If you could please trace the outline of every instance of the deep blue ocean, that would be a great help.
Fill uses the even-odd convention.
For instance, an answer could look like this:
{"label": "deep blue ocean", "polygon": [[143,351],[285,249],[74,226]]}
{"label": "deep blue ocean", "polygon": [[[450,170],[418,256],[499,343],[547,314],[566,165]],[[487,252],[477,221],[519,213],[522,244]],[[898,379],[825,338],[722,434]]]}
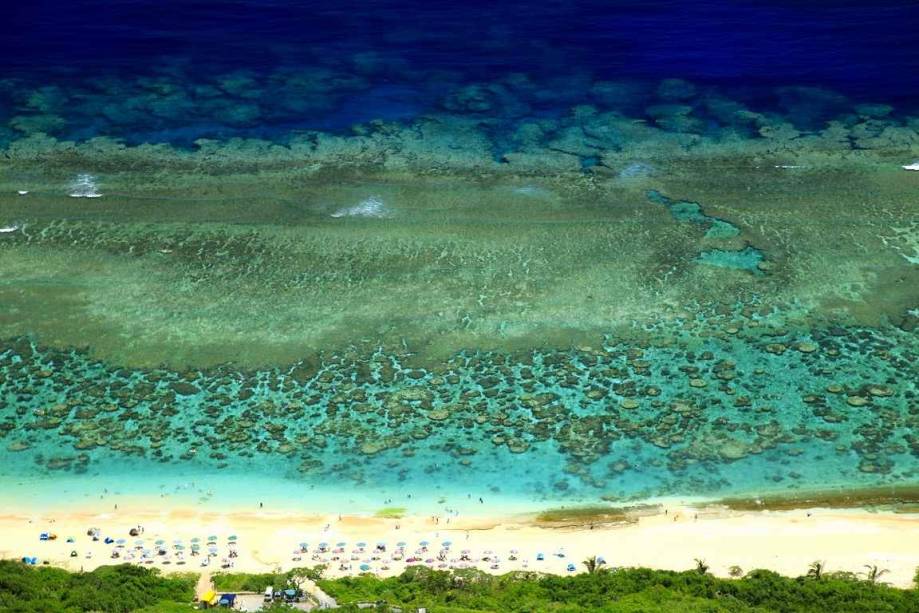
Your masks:
{"label": "deep blue ocean", "polygon": [[0,42],[3,72],[63,72],[84,76],[114,70],[143,74],[165,58],[182,58],[192,69],[207,70],[214,66],[259,69],[274,65],[333,60],[335,56],[372,51],[394,69],[453,70],[471,79],[486,79],[510,71],[559,75],[586,70],[603,79],[672,77],[740,85],[775,84],[823,85],[852,94],[886,99],[917,94],[919,83],[914,77],[919,67],[919,8],[915,2],[899,0],[795,2],[774,0],[748,1],[528,1],[482,2],[375,0],[370,2],[273,0],[201,1],[162,0],[74,1],[37,0],[10,4],[5,10],[6,27]]}
{"label": "deep blue ocean", "polygon": [[[239,70],[260,81],[302,69],[321,67],[336,76],[360,76],[360,83],[344,83],[333,102],[303,106],[300,113],[272,112],[262,99],[257,122],[254,113],[229,119],[211,111],[175,110],[187,120],[156,122],[111,111],[102,125],[93,119],[101,113],[90,104],[85,117],[70,117],[54,136],[77,139],[103,134],[137,142],[151,141],[187,144],[199,137],[257,136],[274,138],[291,129],[343,129],[373,119],[406,120],[442,106],[443,93],[467,83],[496,81],[514,73],[528,76],[545,94],[524,110],[531,115],[560,113],[580,97],[588,103],[587,85],[598,80],[655,82],[665,78],[682,78],[698,85],[725,87],[733,98],[762,110],[777,106],[776,86],[818,87],[840,92],[856,101],[889,104],[904,112],[919,93],[918,7],[911,1],[840,2],[742,1],[605,1],[413,2],[393,0],[367,2],[242,1],[36,1],[8,5],[0,45],[0,78],[20,78],[35,86],[54,84],[68,91],[92,81],[169,75],[173,82],[200,83],[215,75]],[[0,100],[0,116],[15,112]],[[126,87],[124,97],[137,93]]]}

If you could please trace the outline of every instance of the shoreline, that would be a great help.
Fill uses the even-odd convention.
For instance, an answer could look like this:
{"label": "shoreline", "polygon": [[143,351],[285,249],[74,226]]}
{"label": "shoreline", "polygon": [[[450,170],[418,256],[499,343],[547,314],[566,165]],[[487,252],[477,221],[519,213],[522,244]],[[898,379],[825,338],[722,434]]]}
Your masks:
{"label": "shoreline", "polygon": [[157,507],[199,508],[211,512],[248,513],[265,503],[265,510],[301,516],[336,514],[344,508],[348,515],[373,516],[383,510],[400,509],[402,515],[460,514],[475,517],[537,516],[544,513],[565,510],[581,513],[594,510],[600,513],[659,506],[723,507],[735,511],[782,511],[819,508],[834,509],[881,509],[904,513],[919,512],[919,482],[894,485],[829,485],[819,488],[758,488],[754,490],[692,495],[677,494],[617,497],[582,494],[565,498],[536,498],[517,493],[444,491],[440,488],[408,494],[387,487],[343,488],[336,484],[321,488],[282,477],[263,476],[247,481],[244,494],[238,491],[241,474],[229,473],[178,473],[160,476],[159,482],[119,487],[123,476],[111,475],[108,480],[79,476],[28,477],[0,476],[0,515],[8,509],[31,509],[52,513],[64,511],[89,514],[121,509]]}
{"label": "shoreline", "polygon": [[[810,562],[823,561],[829,571],[861,572],[868,563],[891,570],[884,578],[895,587],[911,586],[919,561],[919,513],[851,508],[801,508],[793,510],[736,510],[711,504],[681,504],[677,502],[621,509],[605,518],[585,514],[570,521],[547,521],[536,514],[498,514],[454,517],[410,515],[388,518],[363,515],[241,510],[215,511],[161,504],[148,500],[145,505],[122,506],[116,511],[56,511],[32,513],[6,508],[0,516],[0,558],[17,559],[32,555],[52,565],[78,571],[132,560],[109,557],[117,545],[91,541],[85,532],[92,527],[100,528],[101,536],[127,540],[120,550],[131,556],[135,537],[128,536],[131,528],[143,525],[144,548],[160,539],[169,550],[169,564],[156,557],[149,565],[167,572],[218,572],[229,551],[228,537],[233,535],[237,554],[228,572],[262,572],[327,563],[326,576],[360,575],[362,562],[367,562],[373,573],[384,577],[402,573],[406,561],[387,562],[397,541],[407,542],[406,556],[435,557],[443,541],[453,542],[444,559],[428,565],[442,569],[473,567],[496,574],[520,570],[569,575],[568,564],[583,572],[582,560],[593,555],[602,556],[611,567],[644,567],[675,570],[693,568],[695,558],[704,559],[714,575],[727,577],[735,564],[745,571],[762,568],[790,576],[804,575]],[[216,554],[207,568],[200,566],[201,557],[172,558],[172,544],[180,539],[187,547],[193,538],[208,540],[215,535]],[[316,557],[316,548],[321,541],[347,544],[340,561],[330,553]],[[389,549],[382,559],[368,559],[376,542],[387,542]],[[501,560],[497,567],[480,559],[489,550]],[[470,549],[471,564],[456,561],[460,549]],[[39,533],[53,530],[59,537],[54,541],[39,541]],[[370,545],[365,553],[350,549],[360,542]],[[303,541],[309,545],[306,553],[294,554]],[[428,550],[415,549],[423,540],[431,543]]]}

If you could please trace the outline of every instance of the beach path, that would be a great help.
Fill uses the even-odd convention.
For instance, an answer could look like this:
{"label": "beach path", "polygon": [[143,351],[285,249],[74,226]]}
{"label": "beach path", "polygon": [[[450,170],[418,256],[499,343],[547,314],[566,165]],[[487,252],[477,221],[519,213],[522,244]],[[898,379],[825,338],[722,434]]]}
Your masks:
{"label": "beach path", "polygon": [[336,600],[327,594],[311,579],[304,579],[304,580],[300,587],[318,603],[318,609],[333,609],[338,607]]}
{"label": "beach path", "polygon": [[213,590],[214,590],[214,584],[212,580],[210,572],[202,572],[198,579],[195,590],[195,598],[196,602],[200,602],[205,594]]}

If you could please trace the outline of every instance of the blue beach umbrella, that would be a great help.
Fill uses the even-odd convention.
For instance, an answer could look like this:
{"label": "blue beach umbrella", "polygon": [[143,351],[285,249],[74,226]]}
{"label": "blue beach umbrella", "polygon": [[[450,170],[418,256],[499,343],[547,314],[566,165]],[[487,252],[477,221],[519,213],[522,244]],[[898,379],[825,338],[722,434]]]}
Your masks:
{"label": "blue beach umbrella", "polygon": [[165,544],[165,540],[161,539],[159,539],[155,541],[156,546],[157,545],[161,545]]}
{"label": "blue beach umbrella", "polygon": [[365,547],[367,546],[366,542],[359,542],[355,545],[357,545],[357,547]]}
{"label": "blue beach umbrella", "polygon": [[423,540],[422,542],[421,540],[419,544],[424,547],[428,545],[429,545],[429,541]]}
{"label": "blue beach umbrella", "polygon": [[237,536],[235,535],[230,535],[228,538],[229,541],[235,541],[237,540]]}
{"label": "blue beach umbrella", "polygon": [[361,564],[360,566],[360,570],[365,572],[370,570],[372,568],[367,564]]}
{"label": "blue beach umbrella", "polygon": [[346,546],[346,542],[339,542],[335,545],[338,547],[344,547]]}
{"label": "blue beach umbrella", "polygon": [[126,540],[122,538],[116,540],[116,544],[118,545],[122,545],[126,543]]}
{"label": "blue beach umbrella", "polygon": [[443,541],[442,544],[443,547],[450,547],[452,544],[452,542],[448,540],[449,541]]}
{"label": "blue beach umbrella", "polygon": [[199,543],[201,539],[199,537],[195,537],[191,539],[192,544],[193,543]]}
{"label": "blue beach umbrella", "polygon": [[306,550],[308,549],[308,543],[304,542],[301,542],[299,545],[301,549],[305,551]]}
{"label": "blue beach umbrella", "polygon": [[406,547],[407,543],[403,541],[401,541],[397,543],[397,547],[403,548]]}

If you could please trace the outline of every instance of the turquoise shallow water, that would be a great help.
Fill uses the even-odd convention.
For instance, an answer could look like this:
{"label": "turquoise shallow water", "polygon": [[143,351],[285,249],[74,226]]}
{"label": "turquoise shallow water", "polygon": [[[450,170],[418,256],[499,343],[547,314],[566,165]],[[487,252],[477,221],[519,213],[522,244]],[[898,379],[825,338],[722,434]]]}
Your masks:
{"label": "turquoise shallow water", "polygon": [[892,328],[833,327],[802,332],[779,327],[767,315],[711,334],[710,321],[661,324],[630,341],[608,337],[603,346],[519,354],[469,352],[425,369],[410,367],[397,355],[332,355],[288,367],[247,372],[222,367],[208,371],[130,370],[110,368],[78,352],[50,351],[23,340],[8,342],[0,356],[0,457],[5,495],[30,504],[52,504],[63,493],[69,502],[161,493],[214,504],[268,499],[299,508],[338,510],[343,505],[366,511],[385,506],[477,508],[477,499],[508,509],[587,501],[676,496],[707,496],[835,486],[870,486],[915,481],[919,467],[919,409],[916,405],[919,355],[915,335]]}

